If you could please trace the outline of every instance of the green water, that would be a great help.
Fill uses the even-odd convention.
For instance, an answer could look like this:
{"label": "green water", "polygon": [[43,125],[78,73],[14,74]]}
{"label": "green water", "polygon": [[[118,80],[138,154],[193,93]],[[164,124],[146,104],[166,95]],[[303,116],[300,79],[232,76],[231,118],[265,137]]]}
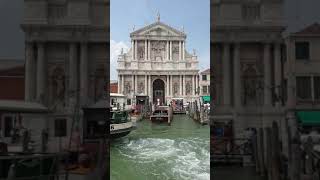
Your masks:
{"label": "green water", "polygon": [[137,129],[133,131],[127,136],[116,140],[111,143],[110,161],[111,171],[111,180],[196,180],[210,180],[210,140],[209,136],[210,130],[208,125],[203,126],[190,119],[185,115],[175,115],[171,125],[152,123],[148,120],[144,120],[137,123]]}

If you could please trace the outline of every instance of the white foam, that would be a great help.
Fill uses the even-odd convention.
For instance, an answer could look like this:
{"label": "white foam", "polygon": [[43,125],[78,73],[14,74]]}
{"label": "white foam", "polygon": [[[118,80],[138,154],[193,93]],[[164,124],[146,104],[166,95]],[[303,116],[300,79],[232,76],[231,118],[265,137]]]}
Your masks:
{"label": "white foam", "polygon": [[[119,152],[124,156],[135,162],[135,163],[144,164],[150,168],[151,172],[145,172],[151,174],[163,177],[163,179],[170,179],[170,177],[174,177],[180,179],[191,180],[195,179],[204,180],[210,180],[210,164],[209,141],[200,138],[184,139],[180,138],[175,140],[170,139],[150,138],[145,138],[141,139],[131,140],[125,145],[120,147]],[[158,171],[157,170],[162,163],[165,162],[164,172],[160,176]]]}

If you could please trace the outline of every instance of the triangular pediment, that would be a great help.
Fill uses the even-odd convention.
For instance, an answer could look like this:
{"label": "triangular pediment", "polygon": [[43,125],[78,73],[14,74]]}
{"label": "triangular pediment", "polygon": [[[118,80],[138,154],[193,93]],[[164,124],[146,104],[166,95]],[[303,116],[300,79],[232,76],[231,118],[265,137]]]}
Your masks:
{"label": "triangular pediment", "polygon": [[158,36],[179,36],[184,37],[186,36],[184,32],[180,31],[165,24],[161,22],[157,22],[152,24],[151,24],[135,31],[130,34],[132,36],[143,36],[147,35]]}

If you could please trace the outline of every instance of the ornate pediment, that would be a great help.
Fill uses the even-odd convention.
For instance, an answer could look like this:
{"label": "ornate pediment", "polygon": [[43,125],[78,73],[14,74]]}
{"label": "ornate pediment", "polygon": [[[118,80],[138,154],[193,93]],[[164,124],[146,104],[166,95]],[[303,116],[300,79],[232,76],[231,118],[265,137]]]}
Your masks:
{"label": "ornate pediment", "polygon": [[161,22],[157,22],[150,25],[144,27],[135,31],[130,34],[131,37],[136,36],[169,36],[182,37],[186,37],[186,34],[183,32],[173,28]]}

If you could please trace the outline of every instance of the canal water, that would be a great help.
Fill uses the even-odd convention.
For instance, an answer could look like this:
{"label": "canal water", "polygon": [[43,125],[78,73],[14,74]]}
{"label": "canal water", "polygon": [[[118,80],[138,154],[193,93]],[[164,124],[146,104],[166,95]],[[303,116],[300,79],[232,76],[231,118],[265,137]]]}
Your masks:
{"label": "canal water", "polygon": [[156,123],[152,123],[148,120],[143,120],[137,123],[137,129],[131,132],[128,136],[112,141],[110,155],[110,160],[111,180],[181,180],[210,180],[210,129],[208,125],[203,126],[193,121],[185,115],[175,115],[170,127],[166,123],[160,124]]}

